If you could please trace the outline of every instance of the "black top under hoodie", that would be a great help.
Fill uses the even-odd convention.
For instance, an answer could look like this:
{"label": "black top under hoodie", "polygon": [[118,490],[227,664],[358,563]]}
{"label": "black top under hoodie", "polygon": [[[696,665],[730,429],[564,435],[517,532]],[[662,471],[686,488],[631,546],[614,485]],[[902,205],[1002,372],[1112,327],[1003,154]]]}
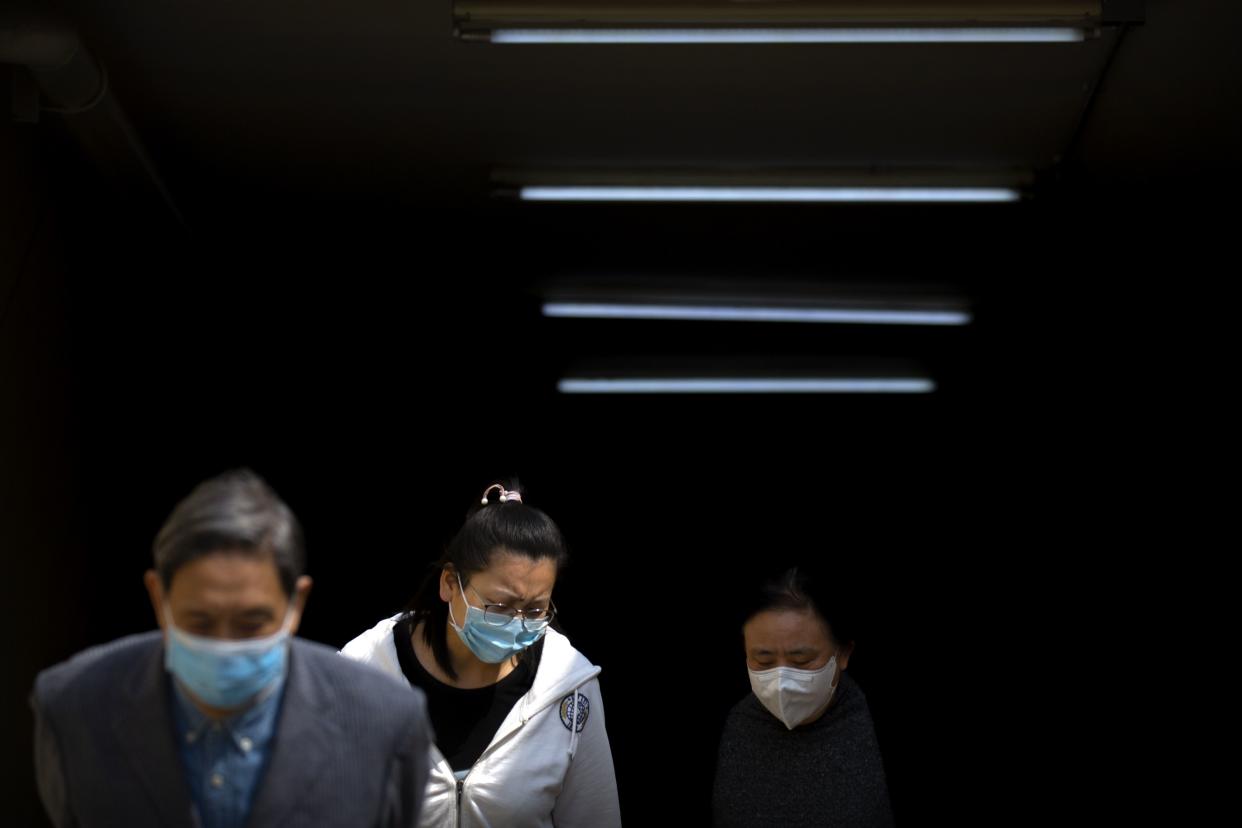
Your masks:
{"label": "black top under hoodie", "polygon": [[[400,667],[410,684],[423,690],[427,698],[427,709],[434,731],[436,745],[455,771],[463,771],[471,767],[488,746],[511,709],[530,689],[533,683],[539,653],[533,653],[534,658],[522,658],[512,672],[495,685],[474,689],[462,689],[449,686],[434,677],[418,662],[410,637],[417,621],[407,614],[394,625],[393,632]],[[541,649],[544,641],[540,639],[530,650]]]}

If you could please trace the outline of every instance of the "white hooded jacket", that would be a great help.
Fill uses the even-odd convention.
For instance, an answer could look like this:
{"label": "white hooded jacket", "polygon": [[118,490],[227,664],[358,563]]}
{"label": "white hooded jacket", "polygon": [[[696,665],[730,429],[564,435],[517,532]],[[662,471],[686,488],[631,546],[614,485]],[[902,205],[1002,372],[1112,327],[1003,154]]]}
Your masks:
{"label": "white hooded jacket", "polygon": [[[433,744],[431,751],[431,771],[419,825],[424,827],[519,828],[530,826],[585,826],[603,828],[621,825],[615,776],[597,675],[601,673],[559,633],[548,628],[540,662],[531,689],[514,705],[491,741],[464,779],[458,782],[449,763]],[[382,621],[345,645],[341,652],[349,658],[370,664],[404,681],[392,633],[400,614]]]}

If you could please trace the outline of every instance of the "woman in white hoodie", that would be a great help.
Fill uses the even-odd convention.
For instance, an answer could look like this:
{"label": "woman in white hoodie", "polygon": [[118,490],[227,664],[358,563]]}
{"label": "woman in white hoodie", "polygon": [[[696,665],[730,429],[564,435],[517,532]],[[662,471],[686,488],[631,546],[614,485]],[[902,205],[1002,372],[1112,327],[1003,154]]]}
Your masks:
{"label": "woman in white hoodie", "polygon": [[[406,612],[387,618],[345,645],[343,655],[372,665],[424,691],[436,737],[420,826],[589,826],[593,828],[621,825],[615,779],[598,680],[599,671],[550,625],[556,613],[551,591],[568,555],[559,528],[544,512],[522,503],[520,493],[491,485],[422,585]],[[499,489],[495,503],[488,497]]]}

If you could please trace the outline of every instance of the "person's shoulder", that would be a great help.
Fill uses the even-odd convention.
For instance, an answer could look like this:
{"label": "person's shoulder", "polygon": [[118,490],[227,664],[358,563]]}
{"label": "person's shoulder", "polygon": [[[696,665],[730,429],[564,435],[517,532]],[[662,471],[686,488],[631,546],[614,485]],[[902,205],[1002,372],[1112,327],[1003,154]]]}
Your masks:
{"label": "person's shoulder", "polygon": [[150,659],[162,644],[162,633],[157,630],[128,636],[83,650],[64,661],[40,672],[36,677],[33,694],[36,700],[46,706],[81,695],[97,698],[102,694],[115,692],[124,677]]}
{"label": "person's shoulder", "polygon": [[329,680],[340,703],[347,705],[355,703],[374,708],[391,710],[396,714],[410,710],[421,710],[425,703],[422,692],[385,672],[365,663],[342,657],[341,653],[325,645],[294,637],[295,657],[303,660],[308,668]]}
{"label": "person's shoulder", "polygon": [[548,628],[541,642],[543,647],[540,659],[541,669],[543,664],[550,664],[556,669],[567,674],[586,672],[591,673],[598,673],[599,669],[590,659],[575,647],[567,636],[553,628]]}
{"label": "person's shoulder", "polygon": [[770,718],[771,714],[765,709],[753,692],[749,692],[735,704],[730,709],[726,716],[725,723],[726,728],[741,726],[745,723],[761,722],[766,724],[766,718]]}
{"label": "person's shoulder", "polygon": [[598,678],[602,669],[595,665],[582,653],[573,646],[565,635],[550,628],[541,640],[542,650],[538,657],[537,668],[530,691],[532,698],[538,700],[537,704],[549,702],[566,697],[576,689],[595,705],[601,703],[600,687]]}
{"label": "person's shoulder", "polygon": [[737,767],[742,767],[753,761],[760,747],[767,749],[774,744],[779,744],[780,740],[774,738],[777,733],[776,728],[785,729],[762,705],[753,693],[748,693],[730,708],[721,727],[718,745],[718,762]]}
{"label": "person's shoulder", "polygon": [[875,745],[874,725],[868,703],[862,689],[855,680],[846,673],[842,673],[836,699],[828,713],[816,722],[808,726],[810,732],[820,733],[840,744],[865,745]]}
{"label": "person's shoulder", "polygon": [[837,691],[837,704],[838,718],[865,718],[869,720],[870,714],[865,694],[856,681],[846,672],[842,672]]}
{"label": "person's shoulder", "polygon": [[402,617],[402,612],[382,619],[373,626],[349,641],[341,648],[340,653],[348,658],[356,661],[367,662],[374,660],[391,645],[393,630],[397,623]]}

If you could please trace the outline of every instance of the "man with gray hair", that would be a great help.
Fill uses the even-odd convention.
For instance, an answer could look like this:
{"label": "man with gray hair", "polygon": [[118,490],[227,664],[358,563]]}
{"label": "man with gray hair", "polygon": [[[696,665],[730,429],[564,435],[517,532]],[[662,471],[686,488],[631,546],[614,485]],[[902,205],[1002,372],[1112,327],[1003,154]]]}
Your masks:
{"label": "man with gray hair", "polygon": [[294,638],[312,584],[305,572],[302,533],[296,517],[260,477],[241,469],[205,481],[177,506],[154,540],[154,567],[144,578],[160,630],[128,637],[87,650],[37,676],[31,701],[36,715],[36,771],[41,798],[55,826],[158,826],[162,828],[238,828],[242,826],[391,827],[416,825],[428,774],[431,737],[423,695],[373,669],[341,657],[333,649]]}

